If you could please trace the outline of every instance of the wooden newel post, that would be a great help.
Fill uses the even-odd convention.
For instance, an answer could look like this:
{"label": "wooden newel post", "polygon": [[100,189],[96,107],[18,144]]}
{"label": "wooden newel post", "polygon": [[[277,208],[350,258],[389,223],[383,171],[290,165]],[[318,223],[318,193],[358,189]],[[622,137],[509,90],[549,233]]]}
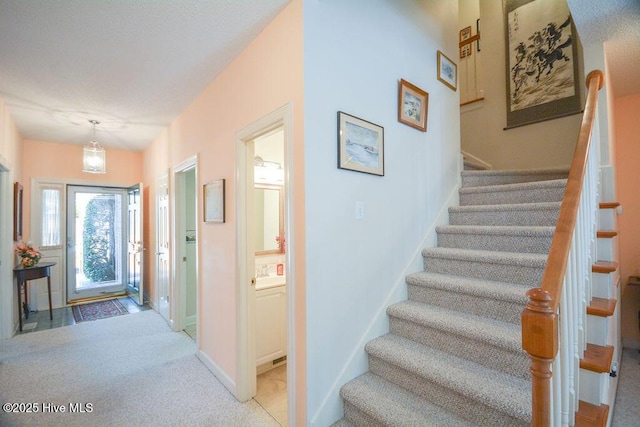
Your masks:
{"label": "wooden newel post", "polygon": [[558,351],[558,319],[557,310],[554,306],[552,296],[546,291],[540,288],[535,288],[528,291],[526,295],[530,300],[527,304],[522,315],[522,326],[523,348],[529,355],[531,359],[532,389],[532,426],[549,426],[551,422],[551,379],[552,375],[551,366]]}

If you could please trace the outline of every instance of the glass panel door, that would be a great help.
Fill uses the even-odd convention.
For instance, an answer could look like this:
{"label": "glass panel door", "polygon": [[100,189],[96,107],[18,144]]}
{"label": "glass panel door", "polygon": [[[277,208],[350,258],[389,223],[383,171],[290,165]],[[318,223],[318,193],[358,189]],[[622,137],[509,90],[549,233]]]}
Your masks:
{"label": "glass panel door", "polygon": [[127,248],[125,243],[127,231],[126,223],[127,205],[126,201],[127,193],[125,189],[78,186],[68,186],[68,195],[67,226],[68,230],[67,241],[67,300],[70,302],[82,299],[124,293],[125,289],[126,256]]}
{"label": "glass panel door", "polygon": [[128,241],[127,245],[128,251],[127,286],[127,294],[139,305],[143,305],[144,301],[143,270],[143,231],[142,226],[143,210],[143,184],[139,183],[127,189],[128,197]]}

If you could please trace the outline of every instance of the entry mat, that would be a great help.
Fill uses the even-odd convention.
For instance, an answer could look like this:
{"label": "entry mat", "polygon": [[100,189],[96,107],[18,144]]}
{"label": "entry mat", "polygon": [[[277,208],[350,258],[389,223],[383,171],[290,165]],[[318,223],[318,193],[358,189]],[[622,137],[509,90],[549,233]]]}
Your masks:
{"label": "entry mat", "polygon": [[86,321],[90,321],[128,314],[127,310],[121,302],[117,299],[110,300],[107,300],[73,306],[72,310],[75,321],[78,323]]}

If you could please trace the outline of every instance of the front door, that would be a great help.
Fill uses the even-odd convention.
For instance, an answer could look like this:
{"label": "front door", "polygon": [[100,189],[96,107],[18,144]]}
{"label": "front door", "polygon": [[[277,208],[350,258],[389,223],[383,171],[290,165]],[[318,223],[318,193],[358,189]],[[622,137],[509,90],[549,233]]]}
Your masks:
{"label": "front door", "polygon": [[84,186],[67,186],[67,301],[72,302],[84,299],[125,293],[126,275],[127,195],[127,189]]}
{"label": "front door", "polygon": [[143,270],[143,231],[142,227],[143,207],[143,184],[139,183],[127,189],[128,209],[127,275],[127,294],[139,305],[143,305],[144,301]]}

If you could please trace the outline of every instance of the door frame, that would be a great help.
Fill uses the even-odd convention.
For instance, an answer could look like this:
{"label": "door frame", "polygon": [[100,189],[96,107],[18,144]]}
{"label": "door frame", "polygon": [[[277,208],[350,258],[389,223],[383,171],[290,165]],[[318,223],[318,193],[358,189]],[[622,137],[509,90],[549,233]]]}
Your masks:
{"label": "door frame", "polygon": [[[186,312],[186,270],[181,259],[186,252],[186,236],[185,199],[184,187],[185,183],[185,172],[194,168],[196,188],[195,208],[197,214],[198,210],[198,155],[196,154],[173,166],[171,175],[174,185],[169,187],[174,189],[170,195],[172,215],[172,240],[171,245],[173,254],[172,295],[170,302],[170,310],[172,314],[174,331],[182,331],[186,326],[187,317]],[[196,219],[196,300],[199,301],[199,253],[198,249],[199,243],[199,221]],[[197,310],[197,317],[199,317],[199,310]]]}
{"label": "door frame", "polygon": [[[69,235],[72,229],[75,237],[79,231],[70,222],[70,218],[75,212],[75,198],[71,194],[90,192],[77,190],[77,186],[83,189],[89,189],[96,193],[103,191],[121,196],[121,205],[119,214],[121,218],[121,230],[117,238],[121,241],[119,274],[121,278],[120,283],[101,286],[80,292],[88,294],[72,299],[70,293],[72,288],[77,291],[76,277],[71,280],[72,274],[63,275],[66,279],[64,295],[67,297],[61,302],[66,306],[75,304],[92,299],[101,298],[100,294],[111,296],[120,296],[127,295],[127,288],[128,252],[127,248],[128,236],[128,187],[121,187],[90,185],[75,185],[66,183],[63,189],[65,194],[63,202],[67,205],[61,211],[65,213],[63,225],[65,231],[64,235],[66,243],[63,247],[65,269],[67,273],[75,267],[71,263],[77,261],[76,255],[69,257]],[[38,230],[38,221],[34,221],[31,230]],[[39,239],[32,239],[40,245]],[[107,287],[109,291],[99,291]],[[38,195],[34,193],[34,198]],[[73,210],[70,205],[74,205]],[[38,211],[34,212],[36,216]]]}
{"label": "door frame", "polygon": [[12,252],[13,240],[13,173],[9,167],[8,161],[0,154],[0,202],[0,282],[2,285],[0,287],[0,339],[7,339],[11,337],[17,329],[17,325],[14,321],[16,293],[13,275],[13,265],[14,260]]}
{"label": "door frame", "polygon": [[253,188],[253,140],[259,136],[279,127],[283,127],[284,135],[285,167],[285,232],[288,248],[285,254],[285,272],[287,279],[287,381],[288,420],[296,420],[296,361],[295,320],[296,316],[295,305],[296,298],[295,273],[295,245],[293,217],[293,143],[292,126],[293,120],[291,103],[287,103],[273,112],[250,124],[236,133],[236,224],[237,246],[236,282],[237,302],[236,310],[237,316],[236,330],[237,348],[236,397],[242,402],[250,399],[256,394],[255,302],[255,288],[250,284],[255,275],[254,266],[255,253],[251,249],[251,224],[254,218],[248,218],[247,212],[251,204],[249,187]]}

